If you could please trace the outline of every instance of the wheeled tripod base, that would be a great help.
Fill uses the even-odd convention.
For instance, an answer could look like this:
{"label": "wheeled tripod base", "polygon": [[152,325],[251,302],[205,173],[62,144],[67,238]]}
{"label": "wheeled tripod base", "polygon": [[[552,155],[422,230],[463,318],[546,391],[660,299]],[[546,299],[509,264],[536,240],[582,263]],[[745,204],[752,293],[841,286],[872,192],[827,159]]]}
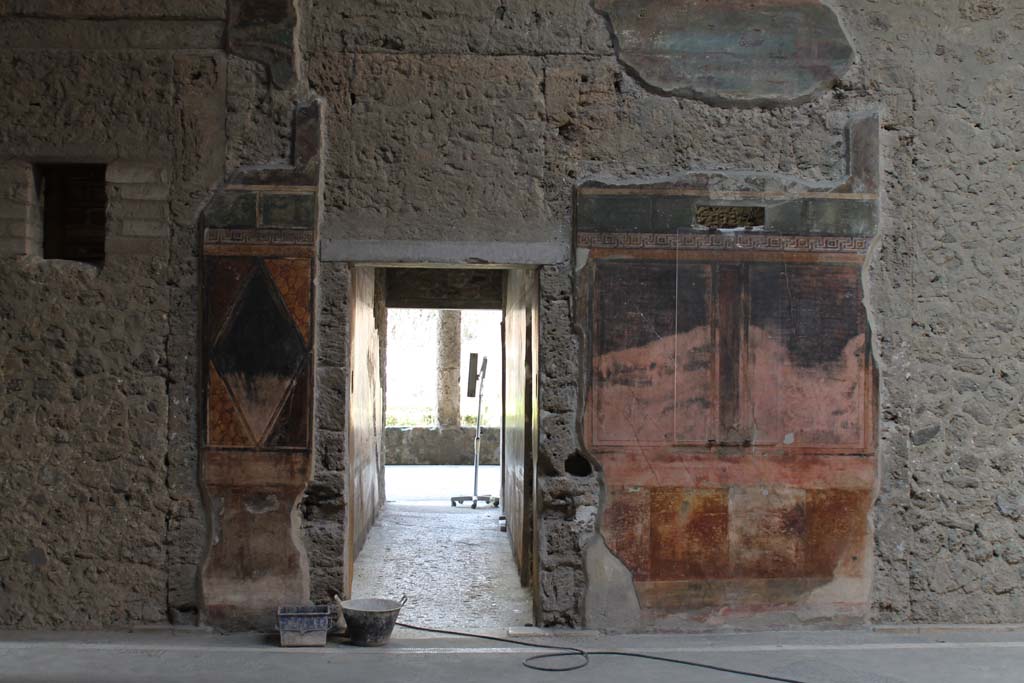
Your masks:
{"label": "wheeled tripod base", "polygon": [[484,495],[482,496],[457,496],[451,498],[451,506],[456,508],[457,504],[471,502],[471,508],[476,509],[478,504],[489,505],[493,507],[498,507],[500,502],[497,496]]}
{"label": "wheeled tripod base", "polygon": [[482,428],[481,424],[483,395],[482,391],[487,365],[487,357],[483,358],[478,373],[477,369],[477,354],[473,353],[470,356],[469,383],[469,396],[473,397],[475,393],[478,398],[478,410],[474,443],[474,475],[473,496],[459,496],[451,497],[451,506],[455,508],[458,504],[470,502],[472,509],[476,509],[479,504],[490,505],[497,508],[499,504],[499,497],[488,495],[478,495],[478,482]]}

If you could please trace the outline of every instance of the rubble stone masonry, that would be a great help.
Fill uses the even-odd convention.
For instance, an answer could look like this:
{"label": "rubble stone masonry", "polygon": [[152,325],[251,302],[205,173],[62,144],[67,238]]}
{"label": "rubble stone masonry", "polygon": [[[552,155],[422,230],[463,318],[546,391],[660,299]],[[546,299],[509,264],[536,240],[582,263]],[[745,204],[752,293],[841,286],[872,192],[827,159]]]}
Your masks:
{"label": "rubble stone masonry", "polygon": [[[238,168],[288,166],[296,102],[322,97],[325,144],[319,204],[263,201],[260,216],[289,223],[320,217],[321,244],[397,243],[551,245],[571,254],[576,188],[585,183],[656,183],[701,170],[791,176],[826,186],[845,177],[845,127],[853,112],[879,111],[882,163],[878,229],[861,278],[878,377],[877,495],[869,517],[875,544],[870,563],[870,620],[877,622],[1024,622],[1024,345],[1022,331],[1024,212],[1020,45],[1024,42],[1024,9],[1010,0],[827,1],[828,13],[852,48],[828,79],[794,100],[757,96],[762,106],[732,106],[727,98],[670,93],[640,81],[616,51],[615,26],[587,0],[288,0],[273,12],[296,36],[256,54],[244,46],[261,38],[260,27],[234,27],[239,53],[228,52],[231,18],[264,16],[227,7],[257,0],[0,1],[0,333],[0,628],[74,628],[196,621],[201,609],[197,578],[209,529],[199,485],[199,212]],[[598,540],[602,474],[580,444],[580,317],[574,309],[577,261],[568,257],[540,264],[540,430],[537,493],[538,607],[542,624],[585,625],[586,549]],[[299,505],[314,596],[343,581],[345,452],[350,268],[343,257],[319,264],[312,481]],[[43,259],[33,163],[106,163],[108,246],[102,266]],[[618,0],[617,15],[670,0]]]}

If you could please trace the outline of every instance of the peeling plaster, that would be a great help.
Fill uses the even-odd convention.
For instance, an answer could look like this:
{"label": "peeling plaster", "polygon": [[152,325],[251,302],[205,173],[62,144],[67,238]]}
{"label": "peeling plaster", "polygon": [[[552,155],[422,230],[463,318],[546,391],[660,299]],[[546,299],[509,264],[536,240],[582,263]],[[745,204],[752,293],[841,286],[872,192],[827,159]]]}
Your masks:
{"label": "peeling plaster", "polygon": [[698,99],[713,105],[743,107],[791,105],[810,101],[835,83],[850,68],[855,54],[834,11],[817,0],[773,0],[708,2],[701,0],[670,2],[663,0],[595,0],[594,9],[606,17],[617,57],[630,74],[656,94]]}

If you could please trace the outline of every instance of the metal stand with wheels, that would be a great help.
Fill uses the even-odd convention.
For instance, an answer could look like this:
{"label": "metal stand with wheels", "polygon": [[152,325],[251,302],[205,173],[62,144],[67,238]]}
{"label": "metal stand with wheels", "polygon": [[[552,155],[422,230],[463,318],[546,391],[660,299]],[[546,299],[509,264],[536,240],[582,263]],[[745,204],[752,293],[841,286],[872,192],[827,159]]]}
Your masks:
{"label": "metal stand with wheels", "polygon": [[478,481],[480,458],[482,425],[481,424],[482,413],[483,385],[486,373],[487,363],[487,358],[484,356],[477,372],[478,354],[470,353],[469,384],[467,395],[471,397],[478,396],[478,407],[474,445],[474,483],[472,496],[456,496],[451,498],[451,506],[455,507],[462,503],[471,502],[471,508],[476,509],[479,503],[488,504],[496,508],[499,504],[499,496],[478,495]]}

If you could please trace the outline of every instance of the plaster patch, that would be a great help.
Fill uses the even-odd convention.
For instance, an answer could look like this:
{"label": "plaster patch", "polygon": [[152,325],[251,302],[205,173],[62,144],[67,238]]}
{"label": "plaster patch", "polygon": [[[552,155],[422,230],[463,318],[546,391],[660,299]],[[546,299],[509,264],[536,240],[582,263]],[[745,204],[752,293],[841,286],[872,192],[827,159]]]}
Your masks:
{"label": "plaster patch", "polygon": [[585,558],[588,582],[585,603],[585,623],[588,628],[628,628],[641,622],[640,606],[634,586],[631,572],[609,549],[602,538],[596,537],[586,550]]}
{"label": "plaster patch", "polygon": [[764,106],[808,102],[842,76],[852,64],[853,50],[833,10],[816,0],[726,0],[711,3],[701,0],[670,2],[663,0],[595,0],[594,8],[608,18],[619,60],[640,81],[657,92],[728,106]]}

